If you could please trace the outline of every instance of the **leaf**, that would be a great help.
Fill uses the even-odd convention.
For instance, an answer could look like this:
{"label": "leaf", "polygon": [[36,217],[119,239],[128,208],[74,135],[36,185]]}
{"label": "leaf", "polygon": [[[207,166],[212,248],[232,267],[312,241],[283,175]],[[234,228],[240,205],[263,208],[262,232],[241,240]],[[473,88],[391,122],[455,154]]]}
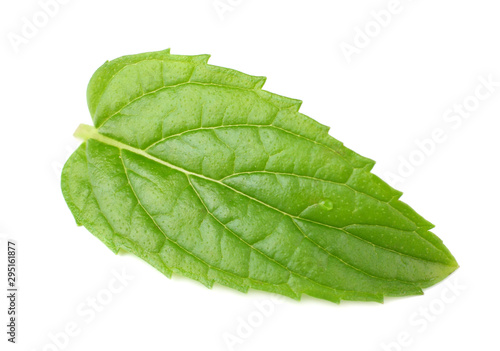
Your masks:
{"label": "leaf", "polygon": [[168,50],[123,57],[107,62],[96,71],[88,86],[88,104],[95,127],[81,125],[74,135],[86,140],[68,160],[62,173],[62,190],[67,203],[79,225],[83,225],[116,253],[121,249],[135,254],[169,277],[174,272],[194,279],[209,287],[215,282],[245,292],[250,288],[282,294],[297,299],[304,294],[336,302],[343,300],[383,301],[383,297],[421,294],[423,289],[442,280],[459,266],[439,238],[429,231],[434,226],[398,199],[402,195],[370,172],[375,162],[353,152],[328,134],[329,128],[298,112],[301,102],[262,90],[265,78],[207,64],[208,55],[188,56],[171,55]]}

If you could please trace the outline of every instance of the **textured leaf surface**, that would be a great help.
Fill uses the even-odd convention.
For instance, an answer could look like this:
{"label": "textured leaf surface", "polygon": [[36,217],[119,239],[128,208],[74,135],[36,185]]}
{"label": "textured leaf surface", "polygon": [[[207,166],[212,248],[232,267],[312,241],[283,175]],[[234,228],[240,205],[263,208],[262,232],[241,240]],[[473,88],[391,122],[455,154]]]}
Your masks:
{"label": "textured leaf surface", "polygon": [[253,288],[282,294],[297,299],[304,294],[337,302],[343,299],[382,301],[384,296],[402,296],[422,293],[422,289],[443,279],[457,268],[457,263],[440,239],[429,231],[434,226],[398,199],[402,195],[371,173],[374,162],[353,152],[328,134],[329,128],[298,112],[301,102],[262,90],[265,78],[207,64],[208,55],[190,56],[170,55],[169,50],[123,57],[106,63],[96,71],[88,86],[88,104],[95,127],[81,125],[75,134],[85,140],[65,164],[62,176],[63,194],[78,224],[84,226],[116,253],[121,249],[134,253],[168,276],[175,272],[192,278],[210,287],[215,282],[243,291]]}

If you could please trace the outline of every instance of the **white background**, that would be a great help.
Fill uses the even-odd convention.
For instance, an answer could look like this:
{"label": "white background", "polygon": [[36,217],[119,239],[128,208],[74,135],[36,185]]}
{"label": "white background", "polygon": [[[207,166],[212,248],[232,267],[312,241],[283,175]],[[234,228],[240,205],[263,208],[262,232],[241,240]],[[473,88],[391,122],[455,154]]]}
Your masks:
{"label": "white background", "polygon": [[[0,233],[19,242],[19,336],[15,350],[230,350],[226,339],[238,340],[234,350],[474,350],[498,350],[498,297],[499,207],[500,87],[499,3],[492,0],[457,1],[402,0],[383,28],[373,22],[375,13],[393,8],[389,1],[362,1],[220,0],[232,9],[219,15],[212,0],[66,1],[44,19],[40,2],[33,0],[2,1],[0,8],[1,38]],[[461,268],[445,281],[425,291],[423,296],[387,300],[385,304],[348,302],[337,305],[305,296],[301,303],[285,298],[264,318],[255,303],[269,303],[270,294],[253,291],[246,295],[217,285],[211,290],[196,282],[175,275],[171,281],[132,255],[114,255],[85,229],[76,226],[59,188],[60,167],[79,142],[71,136],[79,123],[92,123],[86,105],[85,88],[93,72],[105,61],[124,55],[169,48],[176,54],[212,54],[210,63],[268,77],[265,89],[305,101],[300,111],[331,127],[331,134],[359,153],[377,161],[374,172],[405,193],[402,199],[437,226],[434,231],[456,256]],[[431,137],[437,127],[445,136],[424,156],[416,144]],[[120,288],[112,273],[125,271],[132,278],[119,292],[109,293],[108,283]],[[0,349],[5,350],[6,298],[0,300]],[[345,55],[341,48],[359,43],[366,28],[371,36],[355,54]],[[461,123],[449,109],[468,103],[471,115]],[[6,284],[5,241],[0,251],[1,290]],[[91,317],[89,298],[111,299]],[[497,82],[488,96],[478,101],[475,92],[488,93],[481,80]],[[67,324],[77,327],[78,336],[62,336]],[[27,33],[24,19],[39,26],[34,33]],[[255,326],[245,334],[241,326],[250,319]]]}

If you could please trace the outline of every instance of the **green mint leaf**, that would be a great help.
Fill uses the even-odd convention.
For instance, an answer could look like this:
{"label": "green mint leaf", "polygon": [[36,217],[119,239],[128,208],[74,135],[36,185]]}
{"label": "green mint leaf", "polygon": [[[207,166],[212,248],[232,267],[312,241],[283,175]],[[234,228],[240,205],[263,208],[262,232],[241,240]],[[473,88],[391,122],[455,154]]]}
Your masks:
{"label": "green mint leaf", "polygon": [[301,102],[261,90],[266,78],[247,75],[237,71],[207,64],[209,56],[181,56],[162,51],[122,57],[106,63],[96,71],[88,86],[88,103],[94,126],[81,125],[74,135],[85,140],[65,164],[62,175],[62,188],[65,199],[78,224],[84,226],[116,253],[121,249],[135,254],[169,277],[174,272],[192,278],[210,287],[216,282],[245,292],[250,288],[282,294],[297,299],[304,294],[336,302],[343,300],[383,301],[384,296],[400,296],[422,294],[422,289],[441,281],[459,266],[439,238],[429,231],[434,226],[398,199],[402,195],[370,172],[374,162],[353,152],[328,134],[329,128],[298,112]]}

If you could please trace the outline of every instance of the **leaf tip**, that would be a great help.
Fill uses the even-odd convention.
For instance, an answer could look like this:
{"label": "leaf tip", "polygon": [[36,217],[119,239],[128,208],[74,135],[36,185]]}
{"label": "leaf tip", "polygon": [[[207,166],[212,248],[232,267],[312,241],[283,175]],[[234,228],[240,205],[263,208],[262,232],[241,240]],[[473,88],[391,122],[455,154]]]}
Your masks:
{"label": "leaf tip", "polygon": [[194,63],[199,64],[208,64],[209,58],[210,60],[211,55],[207,54],[202,54],[200,55],[192,56],[192,59]]}
{"label": "leaf tip", "polygon": [[267,79],[267,77],[261,76],[259,77],[257,77],[256,76],[257,80],[255,84],[254,89],[262,89]]}

